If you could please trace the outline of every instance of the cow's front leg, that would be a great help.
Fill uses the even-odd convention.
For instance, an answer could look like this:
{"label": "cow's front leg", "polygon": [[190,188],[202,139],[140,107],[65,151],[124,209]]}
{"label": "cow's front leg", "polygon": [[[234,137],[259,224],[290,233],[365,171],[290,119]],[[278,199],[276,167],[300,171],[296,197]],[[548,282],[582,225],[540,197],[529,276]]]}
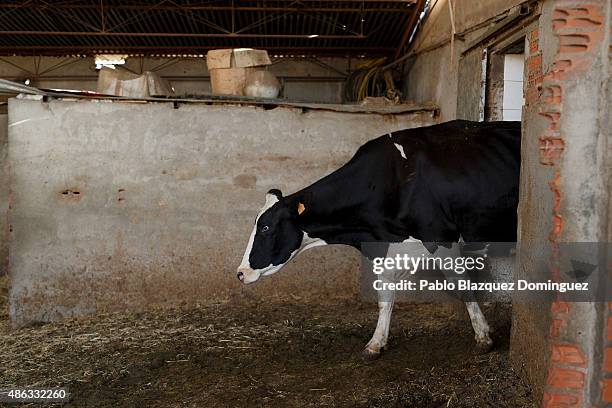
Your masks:
{"label": "cow's front leg", "polygon": [[485,317],[480,308],[477,302],[473,301],[471,302],[465,302],[468,312],[475,334],[476,348],[475,352],[484,354],[490,351],[493,345],[493,341],[490,337],[490,329]]}
{"label": "cow's front leg", "polygon": [[394,304],[394,295],[392,291],[391,293],[379,294],[379,298],[383,297],[388,298],[383,301],[379,299],[378,305],[379,309],[378,320],[376,328],[372,337],[364,349],[363,354],[364,359],[369,361],[377,359],[381,354],[387,343],[391,319],[392,311]]}
{"label": "cow's front leg", "polygon": [[[370,361],[379,358],[387,343],[391,321],[391,317],[395,299],[395,290],[382,290],[377,292],[379,311],[377,325],[373,335],[363,351],[364,360]],[[387,258],[393,258],[397,255],[404,256],[418,257],[422,255],[426,249],[419,240],[410,238],[400,243],[390,244],[385,248],[380,246],[376,247],[375,253],[378,255],[384,253]],[[402,270],[390,269],[382,273],[379,277],[384,283],[396,283],[402,275]]]}
{"label": "cow's front leg", "polygon": [[[395,297],[395,291],[391,290],[380,290],[377,293],[379,311],[377,325],[372,337],[363,351],[363,358],[367,361],[371,361],[379,358],[387,343]],[[396,276],[396,271],[393,269],[384,271],[378,278],[385,284],[395,282]],[[388,257],[392,255],[393,245],[387,245],[389,246],[377,248],[380,254]]]}

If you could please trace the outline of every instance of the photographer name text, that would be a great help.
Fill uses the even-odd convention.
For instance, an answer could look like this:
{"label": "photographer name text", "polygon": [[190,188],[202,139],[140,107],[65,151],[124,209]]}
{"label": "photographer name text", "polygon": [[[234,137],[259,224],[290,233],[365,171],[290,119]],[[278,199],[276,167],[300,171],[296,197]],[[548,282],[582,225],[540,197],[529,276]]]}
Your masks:
{"label": "photographer name text", "polygon": [[530,282],[526,280],[518,280],[515,282],[476,282],[469,280],[460,280],[456,282],[441,280],[431,280],[421,279],[417,281],[407,280],[400,280],[396,282],[388,282],[381,279],[373,281],[373,288],[377,291],[463,291],[489,292],[506,291],[510,292],[515,291],[542,291],[546,292],[550,291],[559,292],[588,291],[588,282],[554,282],[550,280],[543,282]]}

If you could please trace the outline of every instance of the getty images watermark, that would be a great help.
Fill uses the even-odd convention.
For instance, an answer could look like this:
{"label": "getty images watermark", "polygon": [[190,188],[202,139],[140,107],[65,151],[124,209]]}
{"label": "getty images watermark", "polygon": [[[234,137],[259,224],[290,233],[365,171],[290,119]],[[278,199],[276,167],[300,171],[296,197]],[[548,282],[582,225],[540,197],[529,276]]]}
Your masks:
{"label": "getty images watermark", "polygon": [[[371,243],[363,245],[365,256],[362,260],[362,294],[371,299],[379,299],[393,294],[396,300],[435,302],[452,300],[452,298],[473,299],[479,296],[488,301],[526,301],[559,299],[567,301],[612,301],[610,262],[605,262],[605,254],[612,253],[612,245],[597,243],[583,243],[565,244],[554,258],[547,243],[523,246],[517,251],[515,243],[459,243],[444,245],[433,243],[409,242],[398,244]],[[515,272],[518,256],[521,262],[520,272]]]}

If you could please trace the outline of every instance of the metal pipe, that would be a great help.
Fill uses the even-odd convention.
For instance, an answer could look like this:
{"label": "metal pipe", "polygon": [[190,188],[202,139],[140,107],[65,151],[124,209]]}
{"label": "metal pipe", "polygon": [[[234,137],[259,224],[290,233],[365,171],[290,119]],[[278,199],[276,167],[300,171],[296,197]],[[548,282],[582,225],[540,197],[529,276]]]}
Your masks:
{"label": "metal pipe", "polygon": [[[149,54],[180,55],[190,52],[196,55],[200,54],[204,51],[214,49],[227,48],[227,46],[217,45],[171,46],[118,46],[114,45],[108,46],[93,45],[57,46],[36,46],[29,45],[25,46],[0,46],[0,54],[5,55],[13,55],[19,52],[27,51],[34,52],[41,52],[45,51],[56,56],[56,52],[78,55],[86,53],[114,53],[123,51],[137,53],[146,51]],[[369,46],[354,48],[350,46],[292,46],[272,45],[265,48],[281,53],[285,53],[301,55],[316,54],[328,51],[350,53],[359,55],[369,53],[378,54],[387,54],[395,50],[395,47],[375,47]]]}
{"label": "metal pipe", "polygon": [[308,39],[312,40],[321,39],[366,39],[368,35],[330,35],[322,34],[314,37],[310,34],[265,34],[205,33],[148,32],[143,33],[129,32],[97,32],[81,31],[77,32],[69,31],[0,31],[0,35],[49,36],[62,36],[67,37],[71,36],[86,37],[134,37],[191,38],[257,38],[288,39]]}
{"label": "metal pipe", "polygon": [[397,60],[400,56],[412,33],[419,19],[419,16],[425,4],[425,0],[417,0],[416,6],[414,12],[410,17],[408,23],[404,32],[401,39],[400,44],[397,48],[394,58]]}

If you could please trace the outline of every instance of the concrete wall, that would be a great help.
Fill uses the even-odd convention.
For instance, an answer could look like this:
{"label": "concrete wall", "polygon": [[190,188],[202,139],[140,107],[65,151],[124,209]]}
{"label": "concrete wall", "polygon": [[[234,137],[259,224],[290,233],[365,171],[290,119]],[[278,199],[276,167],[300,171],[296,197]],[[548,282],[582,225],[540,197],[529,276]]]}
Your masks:
{"label": "concrete wall", "polygon": [[[433,101],[441,107],[441,120],[446,121],[458,118],[473,119],[473,108],[470,112],[463,102],[461,92],[467,92],[466,101],[473,101],[474,88],[459,86],[460,70],[476,80],[468,83],[478,85],[480,80],[479,65],[461,67],[462,53],[471,42],[483,34],[491,26],[486,22],[524,1],[525,0],[453,0],[454,7],[455,39],[451,45],[452,28],[449,7],[449,0],[439,0],[434,2],[430,14],[415,38],[412,51],[414,55],[407,65],[406,74],[406,85],[404,91],[406,98],[418,104]],[[465,57],[479,63],[476,59],[475,54],[470,54]],[[458,104],[463,111],[457,112]]]}
{"label": "concrete wall", "polygon": [[[288,100],[327,103],[342,103],[344,77],[355,63],[343,58],[320,58],[316,60],[304,58],[276,58],[269,68],[284,84],[283,97]],[[0,57],[0,78],[18,81],[31,80],[31,85],[43,88],[76,89],[95,91],[98,73],[93,58],[57,57]],[[209,75],[204,57],[196,58],[129,57],[125,66],[117,66],[135,73],[141,73],[148,70],[156,72],[171,83],[178,95],[194,95],[207,94],[211,92]]]}
{"label": "concrete wall", "polygon": [[9,158],[12,170],[11,249],[10,315],[16,325],[108,310],[140,309],[153,306],[222,301],[241,296],[331,299],[354,297],[358,292],[358,253],[346,247],[322,247],[303,255],[279,274],[246,288],[235,279],[235,270],[240,261],[257,212],[269,188],[281,188],[286,194],[296,191],[344,164],[364,141],[391,131],[433,123],[431,113],[396,115],[355,114],[282,108],[270,110],[248,107],[189,104],[174,110],[171,103],[111,103],[107,101],[53,101],[48,103],[32,100],[11,99],[9,103]]}
{"label": "concrete wall", "polygon": [[[417,103],[434,102],[440,107],[440,117],[442,122],[452,120],[457,118],[457,90],[458,86],[457,81],[458,76],[457,66],[450,63],[451,54],[450,47],[440,47],[431,51],[418,56],[409,70],[407,74],[406,86],[403,91],[407,100],[416,101],[420,101]],[[457,59],[457,51],[455,51],[455,62]]]}

